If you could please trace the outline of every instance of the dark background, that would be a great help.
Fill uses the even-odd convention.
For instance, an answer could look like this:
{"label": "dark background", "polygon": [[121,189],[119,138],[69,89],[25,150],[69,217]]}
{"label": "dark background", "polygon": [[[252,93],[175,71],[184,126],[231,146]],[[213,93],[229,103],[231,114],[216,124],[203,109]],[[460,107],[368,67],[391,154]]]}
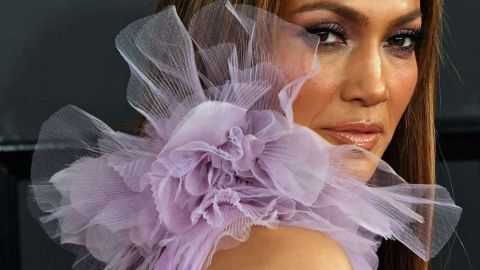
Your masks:
{"label": "dark background", "polygon": [[[137,113],[126,103],[125,94],[129,74],[128,67],[114,47],[114,39],[117,33],[131,21],[152,13],[155,4],[155,0],[106,0],[98,1],[88,0],[10,1],[0,0],[0,212],[0,268],[8,270],[57,269],[71,269],[73,256],[48,238],[28,210],[25,198],[32,152],[41,123],[66,104],[74,104],[109,124],[113,129],[129,132],[137,120]],[[445,0],[446,25],[444,66],[442,71],[438,109],[438,141],[440,149],[438,159],[438,183],[448,188],[455,200],[464,210],[457,231],[448,244],[433,261],[434,270],[450,269],[455,270],[480,269],[480,129],[480,78],[477,52],[480,48],[480,2]]]}

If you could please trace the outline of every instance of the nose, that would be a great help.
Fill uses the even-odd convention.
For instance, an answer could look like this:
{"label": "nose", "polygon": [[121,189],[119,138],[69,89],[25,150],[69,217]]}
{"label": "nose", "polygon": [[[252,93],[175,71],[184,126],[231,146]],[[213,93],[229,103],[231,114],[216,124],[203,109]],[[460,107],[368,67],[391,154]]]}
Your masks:
{"label": "nose", "polygon": [[354,101],[358,102],[363,106],[372,106],[385,101],[388,99],[388,93],[387,86],[381,53],[381,49],[376,46],[365,46],[353,50],[346,65],[346,83],[341,91],[341,98],[345,101],[350,102]]}

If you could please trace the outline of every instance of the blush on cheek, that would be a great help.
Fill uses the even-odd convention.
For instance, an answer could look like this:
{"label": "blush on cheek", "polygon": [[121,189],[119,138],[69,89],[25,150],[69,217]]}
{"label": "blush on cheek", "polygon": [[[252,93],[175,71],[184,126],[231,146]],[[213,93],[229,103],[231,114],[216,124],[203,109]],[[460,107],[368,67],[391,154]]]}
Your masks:
{"label": "blush on cheek", "polygon": [[318,76],[311,79],[304,84],[296,99],[293,104],[294,122],[298,124],[313,127],[314,123],[313,122],[319,114],[325,113],[326,108],[332,103],[335,95],[335,91],[332,83],[322,79]]}
{"label": "blush on cheek", "polygon": [[393,128],[392,133],[395,129],[404,113],[415,92],[418,76],[418,70],[416,60],[412,60],[411,64],[404,68],[398,75],[396,79],[396,84],[392,86],[389,92],[389,109],[391,114],[390,119]]}
{"label": "blush on cheek", "polygon": [[417,83],[418,73],[417,64],[415,58],[413,58],[404,66],[391,71],[392,74],[389,81],[388,92],[388,98],[386,105],[388,112],[388,124],[386,127],[382,141],[381,147],[376,148],[374,152],[377,156],[382,157],[384,152],[390,144],[399,123],[415,92]]}

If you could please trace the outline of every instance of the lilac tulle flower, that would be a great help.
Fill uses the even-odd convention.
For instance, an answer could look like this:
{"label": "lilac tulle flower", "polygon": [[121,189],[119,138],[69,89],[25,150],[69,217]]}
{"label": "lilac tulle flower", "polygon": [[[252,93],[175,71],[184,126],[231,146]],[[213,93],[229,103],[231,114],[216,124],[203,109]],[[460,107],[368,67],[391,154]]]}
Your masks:
{"label": "lilac tulle flower", "polygon": [[[307,205],[312,204],[323,188],[322,182],[318,181],[310,186],[305,186],[286,175],[279,176],[279,172],[291,173],[284,160],[276,159],[271,149],[281,149],[276,145],[285,143],[289,140],[302,138],[299,134],[303,131],[306,137],[311,136],[304,128],[298,131],[296,127],[289,125],[284,117],[273,111],[247,111],[239,107],[235,108],[227,103],[207,102],[195,108],[190,117],[186,119],[173,136],[174,138],[157,157],[151,167],[150,177],[152,181],[154,197],[160,214],[169,230],[181,233],[195,225],[202,218],[211,226],[218,228],[225,224],[224,209],[232,207],[257,223],[266,225],[270,222],[275,222],[280,218],[278,212],[274,212],[274,202],[264,204],[275,197],[301,202]],[[303,168],[302,172],[315,174],[321,180],[326,170],[321,167],[329,162],[322,157],[314,171],[309,172]],[[287,144],[290,158],[304,155],[303,149],[298,149],[292,144]],[[221,119],[213,121],[196,122],[212,113],[224,115]],[[258,194],[254,199],[251,194],[254,189]],[[191,136],[191,130],[195,130],[195,135]]]}
{"label": "lilac tulle flower", "polygon": [[319,74],[321,67],[317,54],[318,37],[263,10],[247,5],[232,5],[227,1],[218,1],[199,10],[185,28],[173,7],[134,22],[121,31],[116,39],[117,47],[132,71],[127,91],[127,100],[147,121],[140,136],[114,131],[99,119],[72,105],[65,106],[42,125],[32,163],[31,202],[41,210],[36,214],[49,236],[70,247],[78,254],[74,269],[112,269],[199,270],[207,268],[215,252],[236,246],[248,239],[251,226],[294,226],[324,232],[341,245],[355,270],[372,270],[378,267],[377,249],[382,238],[397,239],[426,261],[435,255],[452,235],[460,217],[461,208],[455,205],[447,190],[437,185],[416,185],[407,183],[384,162],[365,150],[351,145],[333,146],[310,129],[294,123],[292,105],[305,81]]}

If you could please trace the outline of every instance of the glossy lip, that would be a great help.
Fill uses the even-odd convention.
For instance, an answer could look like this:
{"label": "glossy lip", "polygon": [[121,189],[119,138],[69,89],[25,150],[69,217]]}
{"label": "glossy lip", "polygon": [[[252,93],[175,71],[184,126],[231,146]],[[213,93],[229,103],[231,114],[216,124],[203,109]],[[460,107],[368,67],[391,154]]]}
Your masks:
{"label": "glossy lip", "polygon": [[348,122],[337,125],[327,127],[322,129],[325,133],[331,137],[336,141],[341,144],[351,144],[356,145],[367,150],[371,150],[378,142],[384,130],[383,126],[380,122],[374,121],[365,121],[363,120],[361,121]]}

